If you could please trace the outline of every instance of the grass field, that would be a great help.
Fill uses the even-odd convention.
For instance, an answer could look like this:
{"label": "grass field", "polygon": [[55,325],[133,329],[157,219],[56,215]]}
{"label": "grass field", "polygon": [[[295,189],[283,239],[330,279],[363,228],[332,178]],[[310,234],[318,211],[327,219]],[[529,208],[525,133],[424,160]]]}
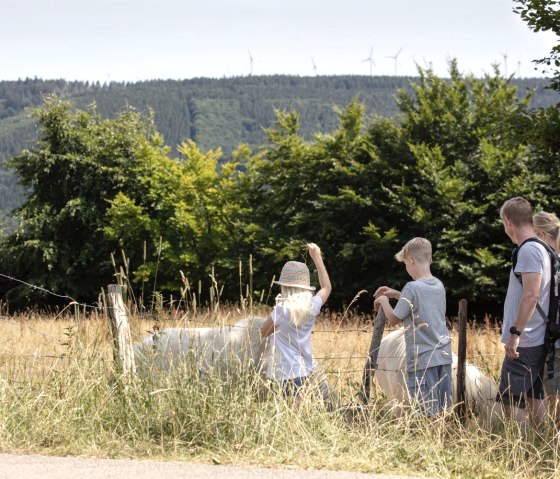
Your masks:
{"label": "grass field", "polygon": [[[111,342],[106,318],[102,314],[69,309],[58,315],[45,316],[34,313],[1,317],[0,322],[0,449],[4,451],[115,457],[154,458],[274,466],[338,469],[368,472],[402,473],[438,477],[528,477],[551,478],[560,476],[559,436],[551,421],[541,431],[520,431],[516,425],[504,421],[486,428],[472,416],[464,427],[451,414],[430,422],[410,409],[398,416],[379,390],[374,389],[370,403],[350,421],[338,412],[331,412],[312,396],[293,404],[263,385],[262,381],[250,372],[227,378],[212,376],[202,379],[197,369],[186,363],[167,374],[129,380],[116,374],[113,367]],[[345,404],[355,404],[372,330],[367,318],[332,315],[319,319],[313,338],[314,353],[336,387]],[[468,359],[489,375],[497,377],[503,353],[498,330],[489,321],[485,327],[468,328]],[[230,307],[211,312],[168,311],[157,319],[159,326],[203,326],[233,323],[249,313]],[[133,340],[139,340],[155,327],[154,318],[132,316],[131,323]],[[267,309],[255,308],[254,315],[266,315]]]}

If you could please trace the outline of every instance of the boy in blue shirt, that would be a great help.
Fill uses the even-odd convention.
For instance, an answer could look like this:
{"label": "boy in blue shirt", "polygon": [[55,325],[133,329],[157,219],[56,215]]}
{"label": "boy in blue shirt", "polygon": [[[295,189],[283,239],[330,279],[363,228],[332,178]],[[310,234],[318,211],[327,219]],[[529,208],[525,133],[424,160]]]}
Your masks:
{"label": "boy in blue shirt", "polygon": [[[375,291],[375,310],[382,306],[389,325],[394,326],[404,322],[407,365],[407,387],[411,398],[416,401],[426,416],[434,416],[452,406],[452,367],[451,338],[445,321],[446,303],[445,289],[442,282],[431,274],[432,250],[431,244],[426,238],[413,238],[394,257],[399,261],[405,263],[406,269],[413,281],[408,282],[401,291],[382,286]],[[399,299],[394,309],[390,305],[389,298]]]}

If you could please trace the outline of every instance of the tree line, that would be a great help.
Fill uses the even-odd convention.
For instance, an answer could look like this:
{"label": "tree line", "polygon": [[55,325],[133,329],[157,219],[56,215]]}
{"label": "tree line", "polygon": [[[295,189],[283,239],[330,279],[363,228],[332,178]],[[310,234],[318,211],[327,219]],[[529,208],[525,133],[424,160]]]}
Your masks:
{"label": "tree line", "polygon": [[[530,108],[530,94],[521,97],[517,88],[496,70],[482,78],[462,74],[453,60],[446,80],[420,67],[418,81],[398,92],[399,119],[367,115],[366,106],[356,98],[338,111],[338,125],[332,131],[307,138],[301,131],[301,118],[296,111],[276,111],[275,124],[266,130],[267,144],[255,149],[243,143],[225,160],[220,149],[204,149],[191,139],[181,142],[175,153],[157,130],[153,116],[125,107],[113,119],[102,116],[93,105],[80,109],[54,95],[32,113],[39,128],[39,138],[33,146],[8,161],[30,193],[16,213],[21,221],[16,232],[3,236],[0,248],[0,272],[89,303],[104,285],[114,281],[115,268],[122,266],[137,295],[149,298],[154,291],[178,295],[182,288],[203,284],[203,299],[215,281],[222,300],[238,300],[249,280],[249,257],[252,261],[253,299],[258,300],[287,259],[305,260],[303,243],[315,240],[323,249],[334,287],[331,308],[345,308],[361,289],[371,292],[380,284],[401,285],[407,279],[403,268],[392,256],[412,236],[426,236],[434,245],[434,271],[447,287],[450,305],[462,297],[470,299],[478,311],[498,314],[506,283],[511,249],[498,217],[499,206],[510,196],[524,195],[538,208],[558,211],[559,201],[557,136],[546,132],[558,131],[558,106],[536,110]],[[0,282],[2,297],[15,307],[53,300],[47,294],[3,278]]]}
{"label": "tree line", "polygon": [[[40,133],[33,145],[8,161],[28,190],[24,203],[15,211],[18,226],[14,233],[0,235],[0,297],[16,308],[53,301],[44,289],[88,303],[119,271],[139,296],[190,291],[198,284],[211,284],[211,295],[234,301],[243,295],[243,283],[247,281],[248,257],[255,299],[266,290],[286,258],[305,260],[303,244],[315,240],[323,249],[334,284],[331,308],[346,306],[359,291],[371,292],[380,284],[400,285],[406,280],[403,269],[392,256],[412,236],[426,236],[434,245],[434,271],[445,283],[451,303],[464,296],[473,301],[477,311],[498,314],[510,265],[511,244],[506,240],[497,211],[506,198],[522,194],[537,208],[559,211],[560,104],[535,109],[530,107],[532,93],[524,94],[496,69],[482,78],[462,74],[455,61],[451,61],[448,80],[436,77],[431,70],[419,68],[419,78],[397,94],[398,117],[366,116],[366,105],[356,97],[338,112],[337,127],[310,136],[304,133],[298,112],[276,110],[274,125],[265,129],[266,142],[259,146],[242,143],[226,158],[221,149],[201,148],[193,134],[173,149],[157,129],[154,111],[148,114],[126,107],[110,118],[101,114],[95,104],[78,108],[54,94],[32,113]],[[515,0],[515,10],[534,31],[550,31],[560,36],[560,17],[555,0]],[[560,90],[560,48],[557,44],[538,64],[552,70],[552,90]],[[39,290],[10,280],[10,275],[45,288]],[[191,114],[203,116],[194,104]]]}
{"label": "tree line", "polygon": [[[398,117],[400,113],[396,101],[397,90],[403,88],[410,89],[409,83],[419,78],[380,76],[334,76],[304,77],[275,75],[218,79],[158,80],[129,83],[112,82],[108,84],[32,79],[0,82],[0,216],[21,204],[26,192],[17,185],[17,180],[12,171],[4,167],[3,160],[18,155],[23,148],[33,145],[37,137],[36,128],[27,110],[41,105],[45,95],[55,94],[82,109],[95,102],[97,112],[105,118],[115,118],[122,109],[130,106],[147,115],[153,112],[155,126],[171,148],[175,157],[179,157],[177,146],[187,138],[193,140],[203,150],[222,148],[222,161],[231,159],[232,153],[239,144],[249,144],[253,149],[267,144],[266,129],[274,124],[276,111],[297,111],[300,118],[300,134],[309,141],[316,133],[330,132],[337,128],[338,117],[332,106],[344,106],[357,97],[366,107],[369,116]],[[546,88],[547,80],[543,79],[512,79],[522,97],[529,90],[534,90],[530,106],[536,108],[554,105],[558,100],[558,94]],[[16,222],[12,220],[4,227],[11,232]]]}

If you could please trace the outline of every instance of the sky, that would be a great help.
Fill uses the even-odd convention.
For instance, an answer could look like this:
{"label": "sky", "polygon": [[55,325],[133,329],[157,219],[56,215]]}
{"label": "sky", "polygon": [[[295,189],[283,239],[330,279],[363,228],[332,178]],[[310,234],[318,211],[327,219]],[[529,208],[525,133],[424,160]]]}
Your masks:
{"label": "sky", "polygon": [[217,78],[253,75],[287,74],[304,76],[327,75],[416,75],[418,65],[432,68],[437,75],[447,76],[449,58],[456,58],[461,71],[479,76],[492,71],[493,64],[499,64],[501,73],[521,77],[544,76],[531,61],[547,55],[557,39],[553,33],[535,33],[513,12],[514,0],[197,0],[6,0],[0,0],[0,80],[32,78],[101,81],[137,81],[151,79],[187,79],[197,77]]}

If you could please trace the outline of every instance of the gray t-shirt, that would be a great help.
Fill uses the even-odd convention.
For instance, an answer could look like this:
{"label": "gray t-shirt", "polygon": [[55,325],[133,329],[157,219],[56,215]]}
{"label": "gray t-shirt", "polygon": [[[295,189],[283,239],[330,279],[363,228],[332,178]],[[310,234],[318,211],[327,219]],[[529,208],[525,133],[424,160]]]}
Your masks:
{"label": "gray t-shirt", "polygon": [[451,337],[445,321],[446,303],[445,288],[439,279],[433,277],[428,279],[421,278],[407,283],[402,290],[400,298],[394,310],[394,314],[404,322],[407,363],[407,371],[411,372],[420,369],[452,363],[451,344]]}
{"label": "gray t-shirt", "polygon": [[[550,292],[551,271],[550,258],[544,246],[534,241],[526,242],[519,250],[515,271],[517,273],[540,273],[542,276],[539,302],[545,313],[548,313]],[[523,288],[512,270],[510,274],[508,288],[504,305],[504,312],[501,342],[506,343],[510,336],[509,329],[514,324],[523,293]],[[519,347],[532,347],[544,344],[546,323],[536,308],[534,313],[521,334],[519,342]]]}

